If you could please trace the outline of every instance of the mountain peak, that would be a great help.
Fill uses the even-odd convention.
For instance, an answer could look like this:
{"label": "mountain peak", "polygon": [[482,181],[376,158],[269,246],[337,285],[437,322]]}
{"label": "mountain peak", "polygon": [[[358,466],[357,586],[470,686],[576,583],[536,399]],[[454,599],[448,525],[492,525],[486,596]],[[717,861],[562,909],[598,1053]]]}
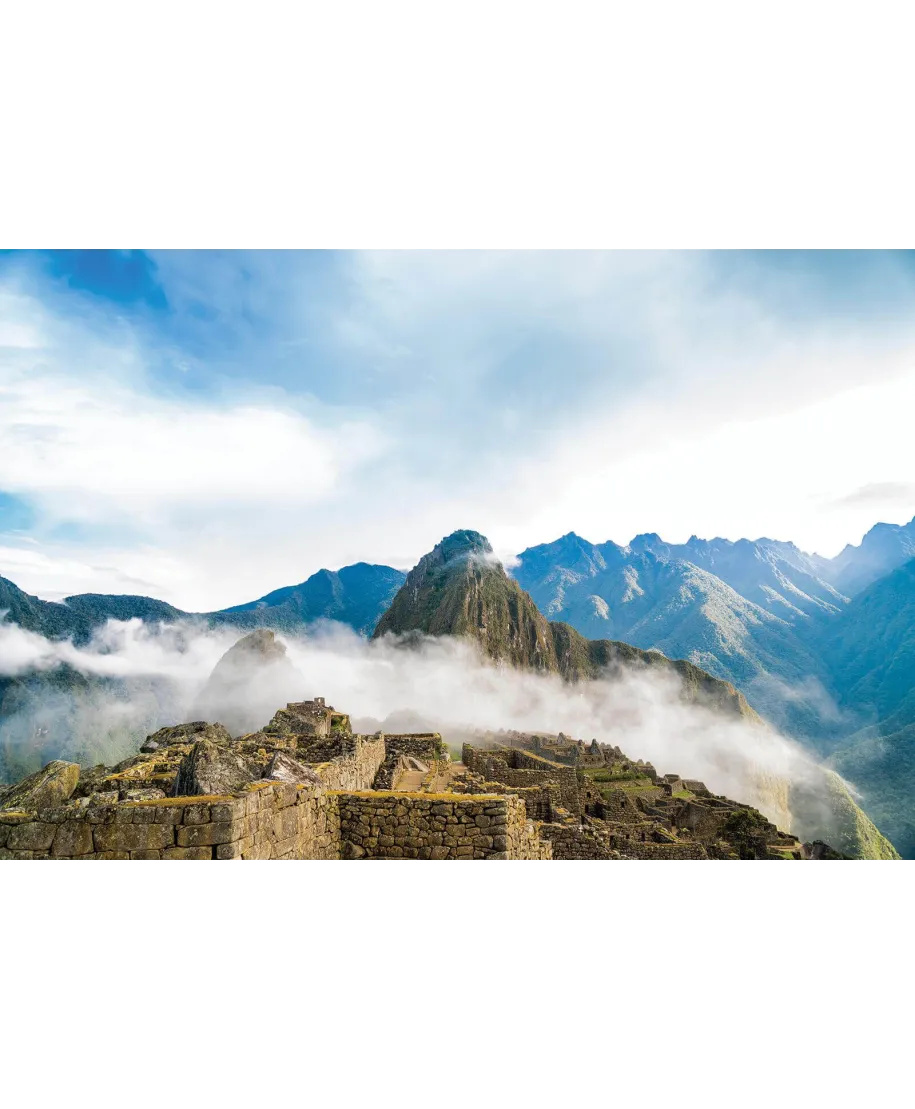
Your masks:
{"label": "mountain peak", "polygon": [[493,554],[493,549],[488,539],[480,533],[469,529],[460,529],[443,538],[433,549],[432,554],[440,553],[442,560],[446,563],[465,556],[477,554],[485,556]]}

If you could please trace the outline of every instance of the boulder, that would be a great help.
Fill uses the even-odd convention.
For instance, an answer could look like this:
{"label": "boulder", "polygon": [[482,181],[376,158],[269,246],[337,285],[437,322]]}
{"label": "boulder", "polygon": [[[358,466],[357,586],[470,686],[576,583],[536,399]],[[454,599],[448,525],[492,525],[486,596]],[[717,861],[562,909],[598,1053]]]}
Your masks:
{"label": "boulder", "polygon": [[167,797],[165,792],[158,788],[139,788],[125,791],[123,795],[123,800],[128,801],[145,801],[154,800]]}
{"label": "boulder", "polygon": [[195,721],[171,727],[165,727],[148,736],[139,749],[141,753],[151,753],[173,744],[189,744],[205,739],[218,743],[228,743],[231,739],[230,732],[220,723],[211,724],[206,721]]}
{"label": "boulder", "polygon": [[196,743],[191,751],[180,763],[174,787],[174,796],[222,795],[238,792],[248,783],[260,779],[262,766],[232,746],[217,744],[209,740],[201,740]]}
{"label": "boulder", "polygon": [[275,751],[263,776],[265,780],[289,782],[298,784],[321,785],[321,780],[318,774],[306,764],[300,762],[284,751]]}
{"label": "boulder", "polygon": [[90,768],[81,769],[79,780],[72,797],[77,799],[87,797],[109,786],[102,786],[103,780],[113,772],[111,768],[103,764],[98,764]]}
{"label": "boulder", "polygon": [[0,807],[6,810],[25,810],[29,811],[60,806],[70,799],[79,781],[80,769],[78,764],[55,760],[48,764],[41,770],[28,777],[6,792],[0,801]]}
{"label": "boulder", "polygon": [[105,790],[92,793],[83,798],[80,798],[80,803],[85,802],[84,807],[95,807],[116,804],[119,800],[119,790]]}

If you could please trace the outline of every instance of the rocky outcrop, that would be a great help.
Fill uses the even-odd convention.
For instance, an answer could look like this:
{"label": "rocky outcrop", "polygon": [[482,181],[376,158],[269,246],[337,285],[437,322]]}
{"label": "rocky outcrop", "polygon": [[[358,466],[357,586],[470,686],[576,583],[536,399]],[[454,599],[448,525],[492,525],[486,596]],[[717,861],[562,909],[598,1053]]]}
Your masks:
{"label": "rocky outcrop", "polygon": [[296,759],[285,751],[275,751],[263,775],[264,780],[285,782],[317,786],[321,785],[321,778],[312,768]]}
{"label": "rocky outcrop", "polygon": [[175,744],[193,743],[206,739],[216,743],[228,743],[232,738],[228,730],[221,724],[211,724],[205,721],[197,721],[163,728],[148,736],[140,748],[140,752],[150,754]]}
{"label": "rocky outcrop", "polygon": [[48,764],[41,770],[31,775],[9,790],[0,799],[0,808],[7,810],[35,810],[41,808],[52,808],[60,805],[69,800],[79,782],[80,768],[78,764],[55,760]]}
{"label": "rocky outcrop", "polygon": [[262,768],[251,758],[231,746],[217,744],[209,740],[203,740],[196,743],[189,754],[181,762],[175,782],[174,796],[223,795],[237,792],[245,785],[261,777]]}

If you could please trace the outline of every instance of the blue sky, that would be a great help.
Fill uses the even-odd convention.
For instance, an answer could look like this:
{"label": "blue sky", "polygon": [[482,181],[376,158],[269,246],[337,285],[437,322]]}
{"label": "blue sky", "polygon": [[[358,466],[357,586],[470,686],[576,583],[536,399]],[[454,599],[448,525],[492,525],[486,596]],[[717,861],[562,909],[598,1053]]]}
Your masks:
{"label": "blue sky", "polygon": [[915,398],[915,263],[911,254],[834,252],[607,253],[515,252],[82,252],[0,253],[0,573],[44,597],[80,591],[145,592],[195,610],[238,603],[326,567],[362,560],[408,566],[444,534],[460,526],[484,530],[504,557],[573,529],[597,542],[654,530],[673,542],[691,535],[774,536],[832,555],[878,519],[907,520],[915,513],[915,463],[909,461],[906,409]]}

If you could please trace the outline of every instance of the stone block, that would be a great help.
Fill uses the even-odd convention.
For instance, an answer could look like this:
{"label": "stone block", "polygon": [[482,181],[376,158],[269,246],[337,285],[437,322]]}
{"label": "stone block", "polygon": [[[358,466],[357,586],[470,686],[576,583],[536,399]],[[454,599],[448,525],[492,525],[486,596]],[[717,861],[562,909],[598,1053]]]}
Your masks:
{"label": "stone block", "polygon": [[143,824],[160,823],[156,818],[157,810],[157,806],[137,805],[133,811],[133,823],[138,824]]}
{"label": "stone block", "polygon": [[177,825],[182,823],[183,815],[183,806],[177,805],[159,805],[150,807],[155,813],[155,818],[154,823],[165,825]]}
{"label": "stone block", "polygon": [[191,804],[184,807],[184,813],[182,824],[191,826],[209,824],[211,819],[209,804]]}
{"label": "stone block", "polygon": [[85,819],[92,824],[113,824],[116,820],[118,809],[116,805],[104,804],[106,805],[92,805],[86,809],[86,815]]}
{"label": "stone block", "polygon": [[293,837],[298,834],[298,814],[295,808],[289,806],[278,814],[276,828],[277,838],[282,839]]}
{"label": "stone block", "polygon": [[231,843],[222,843],[217,845],[215,853],[216,858],[243,858],[247,857],[247,853],[254,845],[254,836],[245,836],[244,840],[236,840]]}
{"label": "stone block", "polygon": [[146,824],[138,825],[104,824],[94,826],[94,843],[97,851],[130,852],[144,850],[158,850],[173,846],[174,842],[174,827],[170,825]]}
{"label": "stone block", "polygon": [[212,846],[242,838],[242,827],[234,822],[224,822],[222,823],[211,823],[200,825],[183,825],[178,827],[176,841],[178,847],[192,847],[205,845]]}
{"label": "stone block", "polygon": [[220,823],[243,819],[247,814],[247,799],[241,798],[230,801],[215,803],[210,805],[211,821],[215,823]]}
{"label": "stone block", "polygon": [[14,825],[31,822],[35,819],[34,814],[22,811],[12,811],[6,812],[0,811],[0,824],[7,825]]}
{"label": "stone block", "polygon": [[208,860],[212,858],[212,847],[200,846],[198,847],[176,847],[168,848],[162,851],[162,859],[175,859]]}
{"label": "stone block", "polygon": [[287,839],[278,841],[275,846],[274,853],[274,858],[293,858],[298,849],[298,837],[292,837]]}
{"label": "stone block", "polygon": [[74,818],[79,818],[80,812],[72,806],[41,810],[41,820],[45,823],[50,823],[59,824]]}
{"label": "stone block", "polygon": [[57,830],[57,825],[38,822],[27,823],[11,827],[7,841],[7,845],[10,850],[22,850],[41,853],[49,851]]}
{"label": "stone block", "polygon": [[161,859],[162,855],[161,851],[155,850],[142,850],[131,853],[131,859],[138,860],[156,860]]}
{"label": "stone block", "polygon": [[58,826],[51,850],[51,854],[55,856],[78,856],[92,853],[94,848],[92,826],[83,821],[72,821]]}
{"label": "stone block", "polygon": [[258,843],[254,842],[248,849],[243,852],[243,859],[262,860],[267,860],[272,858],[272,848],[270,844],[265,842]]}
{"label": "stone block", "polygon": [[297,799],[298,791],[296,784],[291,782],[281,782],[274,785],[275,803],[278,807],[285,808],[294,805]]}

